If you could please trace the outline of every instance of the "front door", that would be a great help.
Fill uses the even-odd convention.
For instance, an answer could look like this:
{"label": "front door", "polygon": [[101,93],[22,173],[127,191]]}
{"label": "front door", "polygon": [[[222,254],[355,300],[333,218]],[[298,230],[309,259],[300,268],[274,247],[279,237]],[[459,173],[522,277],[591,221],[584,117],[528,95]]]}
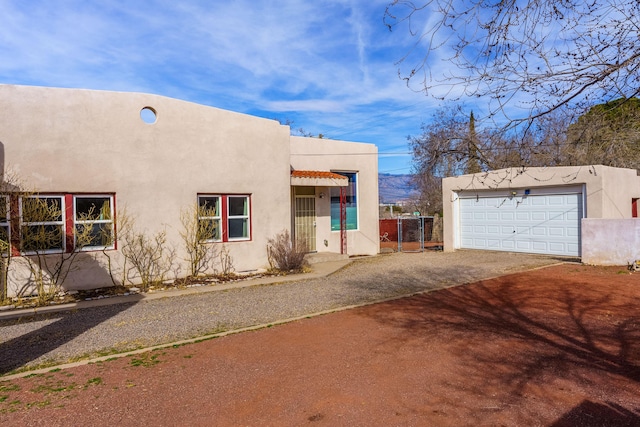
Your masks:
{"label": "front door", "polygon": [[305,242],[308,252],[316,252],[316,220],[315,199],[315,195],[301,195],[295,194],[295,235],[296,239],[301,239]]}

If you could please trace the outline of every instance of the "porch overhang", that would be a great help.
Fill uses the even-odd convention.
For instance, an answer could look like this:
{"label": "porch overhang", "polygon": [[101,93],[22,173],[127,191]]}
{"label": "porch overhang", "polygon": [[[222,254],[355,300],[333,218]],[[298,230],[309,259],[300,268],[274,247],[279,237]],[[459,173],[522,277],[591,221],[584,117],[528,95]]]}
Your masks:
{"label": "porch overhang", "polygon": [[342,175],[328,171],[293,170],[291,173],[291,178],[290,180],[291,186],[304,186],[327,187],[343,187],[348,186],[348,178]]}

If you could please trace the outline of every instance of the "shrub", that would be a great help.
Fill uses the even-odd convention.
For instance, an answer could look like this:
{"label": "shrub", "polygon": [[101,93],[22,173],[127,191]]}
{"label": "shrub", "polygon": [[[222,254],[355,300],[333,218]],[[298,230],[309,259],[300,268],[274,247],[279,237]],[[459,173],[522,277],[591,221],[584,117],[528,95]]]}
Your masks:
{"label": "shrub", "polygon": [[303,239],[298,239],[295,243],[292,239],[288,231],[284,230],[278,234],[273,238],[269,239],[267,245],[267,250],[269,262],[272,269],[276,269],[283,271],[301,270],[305,265],[305,261],[304,257],[307,252],[307,247]]}

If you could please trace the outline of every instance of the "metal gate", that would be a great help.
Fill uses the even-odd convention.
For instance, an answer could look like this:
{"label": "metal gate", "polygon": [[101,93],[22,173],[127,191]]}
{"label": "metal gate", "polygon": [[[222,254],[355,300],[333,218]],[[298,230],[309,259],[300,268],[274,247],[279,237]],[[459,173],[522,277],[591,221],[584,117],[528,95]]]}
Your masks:
{"label": "metal gate", "polygon": [[434,222],[434,217],[428,216],[417,216],[409,217],[407,216],[380,220],[380,244],[381,250],[386,249],[401,252],[419,252],[424,251],[427,246],[430,249],[440,248],[441,243],[432,241]]}
{"label": "metal gate", "polygon": [[312,252],[316,251],[316,219],[315,196],[295,195],[295,233],[296,239],[304,239],[307,249],[307,251]]}

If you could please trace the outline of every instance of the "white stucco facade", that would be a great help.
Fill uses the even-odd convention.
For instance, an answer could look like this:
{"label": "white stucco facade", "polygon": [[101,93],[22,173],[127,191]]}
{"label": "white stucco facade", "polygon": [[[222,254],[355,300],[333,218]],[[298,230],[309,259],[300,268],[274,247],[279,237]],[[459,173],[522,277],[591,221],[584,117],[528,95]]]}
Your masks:
{"label": "white stucco facade", "polygon": [[[176,250],[178,264],[185,258],[180,236],[180,215],[183,210],[197,203],[199,195],[234,196],[246,197],[249,205],[249,236],[244,240],[222,242],[232,257],[237,272],[268,267],[266,241],[284,230],[291,230],[293,214],[290,177],[292,168],[356,171],[359,177],[359,210],[361,230],[349,234],[349,254],[377,254],[377,152],[372,145],[290,137],[290,128],[275,121],[160,96],[147,94],[3,85],[0,89],[0,152],[3,169],[16,174],[28,188],[42,194],[88,195],[112,195],[116,219],[125,210],[138,226],[151,234],[165,229],[168,241]],[[77,271],[72,272],[65,286],[69,289],[102,287],[111,283],[104,270],[104,258],[101,252],[87,252]],[[333,235],[320,218],[318,224],[319,240],[330,242],[323,250],[340,252]],[[155,111],[155,123],[146,123],[139,115],[144,107]],[[108,254],[117,262],[123,261],[117,247]],[[360,150],[368,154],[362,158],[340,154]],[[177,266],[176,275],[186,275],[188,271],[183,264]]]}
{"label": "white stucco facade", "polygon": [[[378,190],[377,163],[377,149],[376,145],[340,141],[298,137],[291,136],[291,165],[294,170],[315,170],[353,173],[357,178],[357,228],[347,230],[347,253],[353,255],[376,255],[379,251]],[[315,187],[316,204],[317,244],[315,249],[319,252],[340,252],[340,231],[332,230],[331,223],[331,188],[320,185]]]}

